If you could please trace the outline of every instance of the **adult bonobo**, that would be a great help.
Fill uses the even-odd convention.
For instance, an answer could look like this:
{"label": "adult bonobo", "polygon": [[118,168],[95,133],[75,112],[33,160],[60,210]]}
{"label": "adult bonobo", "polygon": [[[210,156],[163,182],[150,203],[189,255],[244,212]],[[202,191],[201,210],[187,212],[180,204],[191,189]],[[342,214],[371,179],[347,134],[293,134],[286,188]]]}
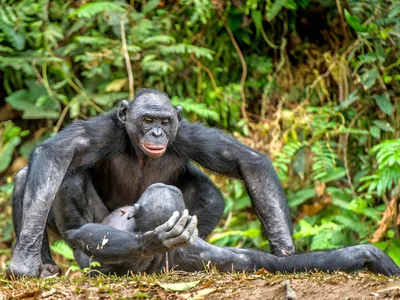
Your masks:
{"label": "adult bonobo", "polygon": [[[181,191],[175,187],[158,183],[150,186],[142,195],[133,208],[129,205],[116,210],[104,218],[101,223],[105,225],[99,233],[96,228],[96,224],[87,224],[77,229],[73,229],[65,232],[66,239],[74,249],[74,255],[81,268],[90,267],[92,259],[101,263],[97,270],[107,274],[125,275],[129,272],[160,272],[169,265],[176,270],[193,271],[202,271],[205,265],[211,264],[221,271],[252,271],[263,268],[270,272],[290,272],[301,271],[312,272],[316,270],[325,271],[342,271],[351,272],[365,268],[373,272],[388,275],[400,274],[400,270],[389,256],[377,248],[371,245],[363,245],[328,251],[318,251],[284,257],[279,257],[256,250],[219,247],[209,244],[200,238],[196,239],[190,246],[169,250],[161,249],[137,255],[129,255],[122,259],[121,250],[130,253],[134,253],[136,235],[149,236],[162,233],[172,228],[179,213],[183,215],[187,213]],[[118,253],[119,260],[108,260],[113,253]],[[65,207],[59,206],[60,211],[65,211]],[[66,223],[72,218],[64,217]],[[57,198],[54,204],[60,205]],[[100,201],[95,205],[103,206]],[[129,241],[122,245],[121,241]],[[170,215],[174,216],[167,222]]]}
{"label": "adult bonobo", "polygon": [[[132,253],[114,253],[109,258],[118,260],[118,255],[133,255],[184,246],[194,240],[198,230],[199,237],[206,237],[215,227],[223,214],[224,202],[219,191],[205,174],[192,164],[193,161],[210,170],[235,178],[244,180],[251,197],[254,208],[266,231],[273,254],[278,256],[291,255],[294,251],[291,235],[291,222],[286,198],[270,160],[265,156],[246,146],[220,131],[181,120],[180,109],[174,109],[166,95],[154,90],[145,89],[140,91],[132,102],[122,101],[118,109],[87,121],[76,121],[52,138],[42,143],[32,152],[29,165],[16,175],[13,199],[13,218],[17,241],[14,248],[12,262],[7,272],[16,276],[26,275],[31,276],[49,275],[60,272],[51,257],[45,225],[53,229],[58,229],[62,235],[65,230],[77,229],[88,223],[100,223],[104,214],[123,206],[135,203],[146,189],[153,183],[163,183],[175,186],[182,191],[186,207],[190,213],[175,219],[173,228],[170,233],[144,237],[137,234],[134,241],[135,247]],[[56,216],[61,213],[52,205],[56,196],[60,203],[68,204],[65,213],[74,220],[66,224]],[[93,224],[93,234],[102,230],[102,224]],[[92,207],[98,198],[104,204],[104,208]],[[74,213],[67,210],[74,205],[78,208]],[[84,211],[94,211],[89,216]],[[126,243],[121,239],[121,246]]]}

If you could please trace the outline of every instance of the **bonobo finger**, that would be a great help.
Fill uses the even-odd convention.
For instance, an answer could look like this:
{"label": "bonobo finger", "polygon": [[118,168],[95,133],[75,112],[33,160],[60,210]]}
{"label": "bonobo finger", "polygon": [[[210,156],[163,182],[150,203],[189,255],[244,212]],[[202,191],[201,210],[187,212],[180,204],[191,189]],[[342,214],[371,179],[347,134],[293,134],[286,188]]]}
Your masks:
{"label": "bonobo finger", "polygon": [[187,209],[186,208],[183,212],[181,217],[178,221],[169,232],[166,233],[166,237],[169,238],[175,237],[181,234],[184,229],[185,228],[189,218],[189,214]]}
{"label": "bonobo finger", "polygon": [[193,244],[196,240],[198,237],[198,229],[196,228],[194,232],[188,242],[189,244]]}
{"label": "bonobo finger", "polygon": [[[197,224],[197,216],[188,216],[188,221],[186,226],[178,236],[174,237],[173,236],[163,242],[164,245],[169,248],[176,248],[185,247],[193,243],[196,239],[198,235]],[[173,230],[177,227],[175,226]]]}
{"label": "bonobo finger", "polygon": [[197,216],[192,216],[189,221],[185,229],[191,234],[193,234],[197,228],[198,221]]}
{"label": "bonobo finger", "polygon": [[165,232],[171,230],[178,221],[180,215],[178,211],[175,211],[172,216],[171,216],[167,222],[161,225],[156,228],[156,231],[163,231]]}
{"label": "bonobo finger", "polygon": [[141,208],[141,204],[134,204],[132,208],[127,217],[128,220],[132,218],[136,217],[137,213],[139,212]]}

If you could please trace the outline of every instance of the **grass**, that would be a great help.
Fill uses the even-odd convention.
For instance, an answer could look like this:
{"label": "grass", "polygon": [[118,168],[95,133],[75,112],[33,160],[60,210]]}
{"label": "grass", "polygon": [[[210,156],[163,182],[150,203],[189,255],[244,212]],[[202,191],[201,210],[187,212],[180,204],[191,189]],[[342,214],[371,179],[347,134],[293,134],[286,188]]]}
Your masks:
{"label": "grass", "polygon": [[393,299],[400,296],[400,278],[389,278],[368,273],[348,274],[339,272],[330,274],[318,272],[311,274],[282,274],[274,275],[262,270],[257,273],[220,273],[210,269],[203,272],[194,273],[178,272],[164,273],[159,275],[139,274],[133,274],[121,277],[100,275],[96,277],[88,277],[80,272],[73,273],[68,276],[49,278],[23,278],[16,280],[9,280],[0,275],[0,299],[26,299],[30,298],[41,299],[69,299],[73,298],[86,299],[182,299],[245,299],[282,299],[287,298],[287,288],[283,283],[288,282],[291,288],[297,295],[298,299],[343,299],[350,296],[355,299],[372,297],[376,299]]}

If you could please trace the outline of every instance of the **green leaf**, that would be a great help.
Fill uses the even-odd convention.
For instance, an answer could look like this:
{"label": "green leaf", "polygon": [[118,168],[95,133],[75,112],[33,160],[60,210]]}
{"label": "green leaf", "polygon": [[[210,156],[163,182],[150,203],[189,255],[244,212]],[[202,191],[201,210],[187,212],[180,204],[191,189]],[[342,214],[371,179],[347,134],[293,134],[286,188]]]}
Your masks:
{"label": "green leaf", "polygon": [[76,16],[80,18],[90,18],[100,13],[104,12],[115,11],[119,12],[123,12],[126,10],[117,4],[112,2],[91,2],[93,3],[88,3],[81,6],[69,15],[69,17],[73,17]]}
{"label": "green leaf", "polygon": [[394,130],[391,126],[387,121],[379,120],[374,120],[374,122],[372,122],[382,130],[388,132],[394,132]]}
{"label": "green leaf", "polygon": [[348,24],[357,32],[366,32],[368,27],[362,24],[360,19],[357,16],[351,15],[345,8],[344,13],[345,17]]}
{"label": "green leaf", "polygon": [[152,0],[148,1],[144,7],[143,6],[142,13],[146,14],[152,11],[158,7],[159,6],[160,0]]}
{"label": "green leaf", "polygon": [[385,114],[390,115],[392,114],[393,106],[392,108],[392,103],[387,98],[385,94],[380,94],[382,95],[375,95],[373,98],[375,99],[376,103],[378,106]]}
{"label": "green leaf", "polygon": [[288,0],[276,0],[273,4],[271,8],[267,11],[267,15],[266,17],[268,21],[272,21],[275,18],[285,5],[287,1]]}
{"label": "green leaf", "polygon": [[50,247],[53,251],[70,260],[74,260],[73,250],[63,241],[57,241]]}
{"label": "green leaf", "polygon": [[159,283],[159,286],[166,290],[177,292],[180,292],[189,290],[197,286],[200,282],[200,280],[191,282],[173,283]]}
{"label": "green leaf", "polygon": [[372,127],[371,125],[370,132],[371,136],[372,136],[378,140],[380,140],[381,136],[381,129],[377,126],[373,125]]}
{"label": "green leaf", "polygon": [[363,86],[366,90],[372,87],[375,83],[378,77],[379,73],[376,67],[372,69],[367,71],[363,73],[360,77],[360,81]]}
{"label": "green leaf", "polygon": [[317,195],[315,189],[313,188],[305,188],[307,189],[303,189],[293,194],[288,195],[288,197],[289,207],[293,208],[297,207],[307,201],[307,200],[312,198],[316,196]]}
{"label": "green leaf", "polygon": [[325,183],[344,178],[346,175],[346,170],[343,168],[338,168],[330,172],[325,176],[322,179],[321,177],[321,181]]}
{"label": "green leaf", "polygon": [[12,160],[12,156],[14,151],[16,147],[20,144],[21,140],[19,136],[16,136],[12,138],[6,143],[3,146],[0,150],[0,158],[1,156],[0,165],[0,173],[6,170],[10,164]]}

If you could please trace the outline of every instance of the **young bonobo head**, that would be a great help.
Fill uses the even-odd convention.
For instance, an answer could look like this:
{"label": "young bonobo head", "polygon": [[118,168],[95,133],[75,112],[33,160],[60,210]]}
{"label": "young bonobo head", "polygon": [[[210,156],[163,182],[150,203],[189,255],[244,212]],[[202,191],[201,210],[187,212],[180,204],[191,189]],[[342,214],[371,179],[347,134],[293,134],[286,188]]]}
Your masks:
{"label": "young bonobo head", "polygon": [[168,220],[176,210],[182,215],[182,213],[185,208],[182,192],[177,188],[173,186],[160,183],[156,183],[148,187],[137,202],[141,206],[140,210],[135,218],[138,229],[142,232],[146,232],[152,230],[168,221]]}
{"label": "young bonobo head", "polygon": [[130,138],[148,157],[156,158],[162,156],[167,149],[168,144],[174,140],[179,126],[181,107],[175,109],[172,105],[167,95],[155,90],[147,89],[143,89],[138,92],[133,102],[122,101],[118,110],[118,119],[123,123]]}
{"label": "young bonobo head", "polygon": [[[153,230],[168,221],[175,211],[178,211],[182,216],[182,213],[185,208],[182,192],[176,187],[160,183],[156,183],[148,187],[134,206],[124,206],[114,211],[103,220],[102,224],[110,225],[122,231],[130,232],[139,231],[143,233]],[[132,213],[132,209],[135,209],[134,217],[127,217]]]}

